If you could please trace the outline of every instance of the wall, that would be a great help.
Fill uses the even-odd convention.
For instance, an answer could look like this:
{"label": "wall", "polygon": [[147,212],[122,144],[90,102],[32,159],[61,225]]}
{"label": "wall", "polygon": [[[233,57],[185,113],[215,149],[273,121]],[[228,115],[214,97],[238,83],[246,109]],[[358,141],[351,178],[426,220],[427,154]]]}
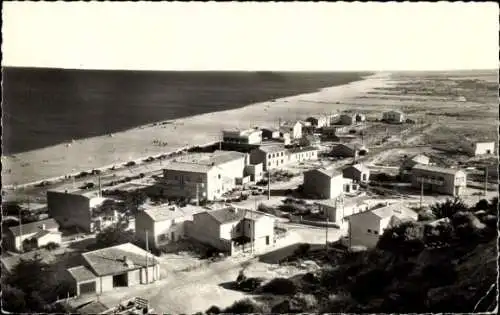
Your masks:
{"label": "wall", "polygon": [[[353,246],[360,245],[368,247],[368,248],[376,246],[380,235],[374,234],[373,231],[380,231],[380,219],[375,215],[367,211],[365,214],[356,215],[349,218],[349,227],[350,231],[349,234],[351,238],[351,245]],[[371,232],[369,234],[368,230],[369,228]]]}
{"label": "wall", "polygon": [[230,243],[225,242],[220,239],[220,235],[219,223],[217,222],[211,217],[206,213],[201,213],[194,215],[194,222],[187,222],[186,226],[186,232],[187,236],[196,240],[202,243],[210,245],[223,251],[230,251],[231,247]]}
{"label": "wall", "polygon": [[141,268],[140,271],[140,283],[143,284],[153,283],[155,281],[159,279],[158,274],[159,276],[159,270],[157,265],[153,266],[148,266],[147,271],[146,273],[146,268]]}
{"label": "wall", "polygon": [[100,285],[102,289],[102,292],[105,292],[113,290],[113,276],[103,276],[98,278],[98,282],[100,282]]}
{"label": "wall", "polygon": [[316,196],[320,198],[326,199],[330,199],[329,195],[331,190],[331,178],[315,170],[311,170],[313,171],[308,171],[304,173],[304,177],[303,188],[305,193]]}
{"label": "wall", "polygon": [[[210,194],[207,190],[207,174],[205,173],[171,170],[166,169],[164,172],[164,176],[162,186],[164,192],[167,196],[176,197],[183,197],[196,198],[197,186],[196,184],[198,183],[198,190],[200,198],[202,199]],[[205,187],[202,186],[203,183]]]}
{"label": "wall", "polygon": [[148,230],[148,240],[149,244],[147,245],[153,246],[154,242],[154,227],[152,219],[146,213],[142,211],[139,211],[136,216],[135,219],[135,234],[138,240],[139,240],[145,244],[146,240],[146,232],[144,231]]}
{"label": "wall", "polygon": [[137,285],[141,283],[141,274],[140,270],[134,270],[128,272],[128,286],[133,286]]}
{"label": "wall", "polygon": [[495,150],[494,151],[495,147],[493,142],[491,143],[477,143],[475,146],[474,154],[477,155],[488,154],[488,151],[487,153],[488,149],[490,152],[489,154],[494,154]]}
{"label": "wall", "polygon": [[52,233],[47,235],[42,238],[38,239],[38,247],[40,247],[52,242],[57,244],[61,244],[62,242],[62,237],[60,233]]}
{"label": "wall", "polygon": [[57,220],[57,221],[61,227],[68,227],[77,226],[87,232],[90,232],[91,213],[89,200],[86,196],[72,194],[61,192],[57,192],[47,191],[47,202],[49,214],[52,217]]}
{"label": "wall", "polygon": [[239,222],[241,221],[234,221],[236,222],[231,222],[223,224],[220,225],[220,232],[219,237],[223,239],[230,240],[239,236],[243,235],[245,227]]}
{"label": "wall", "polygon": [[[462,172],[459,172],[457,177],[451,174],[438,173],[429,171],[413,169],[411,175],[411,182],[413,187],[420,189],[422,184],[418,180],[419,176],[424,176],[428,177],[433,176],[437,178],[441,177],[443,181],[443,185],[439,185],[431,184],[424,183],[424,190],[426,191],[430,190],[453,196],[455,195],[455,185],[458,185],[464,187],[466,186],[466,174]],[[460,180],[462,181],[462,184],[459,184]]]}

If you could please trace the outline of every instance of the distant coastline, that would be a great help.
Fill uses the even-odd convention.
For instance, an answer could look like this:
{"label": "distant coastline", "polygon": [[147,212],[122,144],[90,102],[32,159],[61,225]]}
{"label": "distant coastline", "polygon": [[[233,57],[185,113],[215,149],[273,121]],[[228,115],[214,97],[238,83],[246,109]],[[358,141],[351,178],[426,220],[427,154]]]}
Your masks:
{"label": "distant coastline", "polygon": [[372,72],[271,72],[267,71],[239,72],[130,71],[120,70],[69,70],[65,69],[5,67],[3,71],[3,155],[15,154],[44,148],[63,143],[120,132],[152,123],[189,117],[209,113],[240,108],[250,104],[306,93],[312,93],[324,88],[342,85],[361,80]]}

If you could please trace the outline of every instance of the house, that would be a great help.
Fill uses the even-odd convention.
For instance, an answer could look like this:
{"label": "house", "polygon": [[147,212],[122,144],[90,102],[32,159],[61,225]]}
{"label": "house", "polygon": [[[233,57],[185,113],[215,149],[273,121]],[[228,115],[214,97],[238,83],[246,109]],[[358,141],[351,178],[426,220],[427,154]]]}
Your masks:
{"label": "house", "polygon": [[300,121],[297,121],[293,122],[284,122],[280,127],[280,133],[284,134],[289,132],[291,140],[292,139],[298,139],[302,138],[302,130],[303,126],[301,122]]}
{"label": "house", "polygon": [[339,157],[353,157],[355,158],[366,153],[367,151],[366,147],[362,145],[354,143],[346,143],[344,144],[339,144],[333,147],[331,153],[331,155]]}
{"label": "house", "polygon": [[[188,224],[188,236],[200,242],[232,255],[240,249],[244,250],[251,248],[256,252],[262,251],[274,245],[275,240],[274,235],[275,217],[258,211],[243,209],[232,207],[227,207],[219,209],[198,213],[194,215],[192,223]],[[239,244],[244,244],[242,248]]]}
{"label": "house", "polygon": [[287,154],[288,150],[282,145],[277,144],[275,145],[263,145],[258,148],[251,151],[250,154],[250,164],[262,164],[264,171],[268,171],[269,169],[278,168],[284,166],[287,162]]}
{"label": "house", "polygon": [[363,246],[369,248],[375,247],[380,237],[387,228],[394,226],[404,221],[415,221],[419,218],[417,213],[401,203],[392,204],[369,210],[353,214],[347,217],[349,228],[349,240],[350,246]]}
{"label": "house", "polygon": [[351,126],[365,121],[366,119],[365,115],[358,113],[344,113],[339,116],[339,120],[338,123],[342,125],[346,125]]}
{"label": "house", "polygon": [[141,241],[145,244],[148,238],[148,245],[152,248],[158,248],[166,244],[177,241],[186,237],[185,228],[185,221],[193,221],[193,215],[206,210],[205,208],[189,205],[184,206],[186,207],[179,207],[175,205],[165,205],[152,207],[138,212],[135,219],[135,232],[137,239]]}
{"label": "house", "polygon": [[321,144],[321,140],[319,136],[314,134],[309,134],[305,135],[300,139],[299,144],[302,146],[318,146]]}
{"label": "house", "polygon": [[341,134],[347,133],[349,130],[349,126],[343,126],[335,125],[333,126],[327,126],[322,128],[321,131],[321,136],[326,139],[338,141],[338,136]]}
{"label": "house", "polygon": [[73,281],[73,285],[77,296],[85,294],[100,294],[121,287],[131,287],[140,284],[145,284],[152,283],[160,279],[160,268],[158,258],[144,250],[130,243],[123,244],[94,251],[82,253],[83,264],[78,266],[67,269]]}
{"label": "house", "polygon": [[272,169],[277,169],[293,163],[299,163],[311,160],[316,160],[318,155],[318,149],[314,147],[304,147],[286,148],[282,145],[263,145],[255,149],[250,152],[250,164],[257,164],[262,163],[265,171]]}
{"label": "house", "polygon": [[44,220],[9,227],[5,233],[3,243],[9,250],[18,251],[23,251],[23,242],[27,241],[32,242],[32,247],[38,248],[46,245],[49,243],[61,244],[62,240],[59,230],[59,225],[55,219],[52,218]]}
{"label": "house", "polygon": [[269,127],[267,127],[261,129],[262,133],[262,138],[265,139],[279,139],[280,137],[280,133],[278,129]]}
{"label": "house", "polygon": [[313,161],[317,160],[318,156],[318,148],[316,147],[310,146],[307,146],[303,147],[295,147],[289,148],[287,149],[288,159],[288,164],[299,164],[308,161]]}
{"label": "house", "polygon": [[[71,192],[55,190],[47,191],[47,202],[49,215],[58,221],[61,227],[66,228],[76,227],[85,232],[91,233],[105,228],[105,227],[117,222],[121,216],[116,210],[118,204],[107,198],[101,196],[100,192],[93,191]],[[115,206],[105,207],[109,200]]]}
{"label": "house", "polygon": [[387,111],[383,113],[382,117],[382,121],[389,123],[394,123],[399,124],[404,122],[405,120],[405,116],[403,112],[402,111],[394,110],[390,110],[392,111]]}
{"label": "house", "polygon": [[453,169],[427,165],[417,164],[412,168],[410,178],[411,176],[411,182],[413,187],[427,191],[432,191],[454,196],[458,196],[463,194],[465,190],[467,181],[466,173],[464,171],[457,169]]}
{"label": "house", "polygon": [[344,181],[343,180],[342,173],[335,170],[329,170],[322,168],[318,168],[320,169],[315,169],[304,172],[303,177],[304,175],[303,190],[304,194],[307,195],[322,199],[332,199],[337,197],[342,194]]}
{"label": "house", "polygon": [[499,163],[496,163],[487,167],[488,177],[493,178],[498,178],[499,170]]}
{"label": "house", "polygon": [[412,168],[416,165],[418,164],[425,165],[429,165],[430,163],[430,158],[422,154],[418,154],[413,156],[405,158],[402,163],[400,167],[400,175],[405,175],[410,173]]}
{"label": "house", "polygon": [[344,178],[348,178],[351,179],[356,182],[369,182],[370,172],[369,168],[365,165],[360,163],[357,164],[351,165],[347,167],[342,170],[343,176]]}
{"label": "house", "polygon": [[352,195],[353,194],[357,194],[359,190],[359,186],[358,183],[353,181],[352,179],[343,177],[342,182],[343,180],[343,193],[346,194]]}
{"label": "house", "polygon": [[318,128],[322,128],[330,125],[330,117],[326,115],[317,115],[315,116],[311,116],[306,119],[306,121],[310,123],[313,127]]}
{"label": "house", "polygon": [[248,154],[234,151],[216,151],[211,154],[199,154],[191,155],[183,159],[178,159],[173,161],[164,167],[163,173],[163,177],[160,184],[164,195],[170,196],[191,198],[201,200],[214,200],[221,197],[225,193],[233,189],[237,185],[237,180],[244,183],[244,171],[248,163],[249,158]]}
{"label": "house", "polygon": [[474,156],[494,154],[495,152],[495,142],[491,141],[492,142],[479,142],[467,141],[463,144],[463,148],[469,155]]}
{"label": "house", "polygon": [[246,166],[244,172],[245,176],[249,176],[250,177],[250,181],[254,182],[258,182],[262,180],[264,176],[264,172],[263,165],[262,163],[258,163],[256,164],[250,164]]}
{"label": "house", "polygon": [[315,203],[318,207],[321,214],[330,222],[335,224],[339,227],[344,227],[347,222],[344,218],[356,213],[362,212],[368,210],[368,203],[366,203],[367,196],[363,196],[351,198],[345,198],[342,194],[339,197],[332,199],[321,201]]}
{"label": "house", "polygon": [[262,143],[263,132],[258,128],[254,128],[250,129],[241,130],[243,129],[224,130],[222,131],[223,135],[223,142],[228,143],[242,144],[255,145]]}

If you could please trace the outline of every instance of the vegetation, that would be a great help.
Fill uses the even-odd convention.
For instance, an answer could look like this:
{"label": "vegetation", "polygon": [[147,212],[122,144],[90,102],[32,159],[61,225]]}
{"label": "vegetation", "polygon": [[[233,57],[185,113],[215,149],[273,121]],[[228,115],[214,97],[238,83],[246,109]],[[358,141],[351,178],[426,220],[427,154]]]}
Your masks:
{"label": "vegetation", "polygon": [[[425,221],[396,223],[383,232],[376,248],[360,252],[329,253],[327,263],[318,271],[295,277],[291,279],[281,278],[274,279],[252,292],[266,294],[268,304],[262,305],[247,300],[235,303],[236,311],[259,312],[269,310],[273,313],[297,313],[301,312],[338,313],[410,313],[460,312],[464,313],[493,311],[496,305],[495,293],[494,289],[497,277],[497,237],[498,197],[488,201],[481,201],[476,206],[464,208],[462,200],[456,199],[437,204],[432,207],[440,220],[433,222]],[[315,259],[311,249],[303,246],[295,254],[297,259]],[[220,312],[230,312],[234,309],[229,308]]]}
{"label": "vegetation", "polygon": [[12,272],[2,277],[2,309],[14,313],[68,313],[68,310],[64,309],[64,305],[52,305],[60,297],[64,297],[68,295],[74,295],[67,279],[60,277],[58,271],[55,266],[44,263],[39,256],[32,260],[21,260],[14,268]]}
{"label": "vegetation", "polygon": [[116,223],[106,228],[100,232],[96,236],[96,240],[95,244],[91,245],[92,249],[97,249],[109,247],[126,243],[130,242],[132,243],[136,243],[135,233],[131,230],[127,230],[128,222],[121,220]]}

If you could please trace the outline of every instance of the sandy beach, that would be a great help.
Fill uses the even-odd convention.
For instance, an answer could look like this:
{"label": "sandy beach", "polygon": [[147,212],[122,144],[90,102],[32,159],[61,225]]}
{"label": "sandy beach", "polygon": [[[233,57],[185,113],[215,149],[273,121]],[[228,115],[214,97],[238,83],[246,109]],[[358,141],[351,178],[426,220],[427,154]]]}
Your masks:
{"label": "sandy beach", "polygon": [[174,151],[187,147],[206,144],[220,139],[222,129],[231,128],[247,128],[255,126],[278,126],[278,120],[303,119],[310,115],[336,111],[350,108],[348,102],[357,98],[374,89],[391,85],[389,73],[378,73],[349,84],[327,88],[314,93],[302,94],[267,102],[256,103],[236,109],[205,114],[159,123],[142,126],[119,133],[80,140],[8,156],[2,156],[2,176],[4,185],[19,185],[109,166],[122,164],[127,162]]}

